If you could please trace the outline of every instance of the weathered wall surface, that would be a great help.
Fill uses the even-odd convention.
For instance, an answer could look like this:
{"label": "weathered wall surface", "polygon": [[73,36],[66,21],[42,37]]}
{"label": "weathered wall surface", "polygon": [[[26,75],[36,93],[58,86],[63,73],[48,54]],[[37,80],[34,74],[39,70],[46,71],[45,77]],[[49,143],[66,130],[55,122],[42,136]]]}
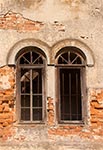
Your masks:
{"label": "weathered wall surface", "polygon": [[[100,0],[55,0],[4,0],[0,0],[0,68],[0,132],[0,137],[5,140],[6,139],[13,141],[20,142],[29,141],[33,142],[33,140],[38,141],[42,139],[45,141],[51,137],[58,136],[68,137],[70,135],[77,135],[81,137],[92,139],[97,139],[103,135],[102,130],[103,121],[102,117],[103,113],[103,66],[103,29],[103,2]],[[71,45],[75,43],[76,46],[76,40],[83,44],[90,49],[94,62],[91,67],[86,66],[86,83],[87,95],[86,99],[88,107],[87,110],[88,111],[87,116],[88,123],[84,126],[80,125],[58,125],[56,117],[55,98],[55,81],[50,81],[49,71],[47,77],[48,83],[47,96],[49,96],[47,103],[46,114],[47,112],[47,120],[46,125],[40,126],[35,125],[27,126],[22,126],[17,124],[16,119],[16,93],[16,85],[15,87],[16,80],[15,75],[16,69],[13,67],[7,66],[9,61],[12,59],[11,53],[15,58],[16,52],[20,51],[19,43],[24,46],[22,41],[26,39],[27,40],[27,44],[30,39],[35,42],[43,45],[43,49],[45,53],[52,57],[53,49],[58,41],[72,40]],[[51,76],[55,78],[55,70],[54,67],[51,71]],[[51,59],[47,62],[53,64],[56,62]],[[15,61],[11,61],[15,66]],[[84,48],[83,50],[84,54],[85,52]]]}
{"label": "weathered wall surface", "polygon": [[[14,1],[16,4],[15,3],[15,8],[10,6],[14,6],[14,5],[13,1],[8,1],[6,2],[2,1],[0,2],[2,7],[1,9],[0,24],[0,51],[1,55],[0,64],[2,66],[6,64],[7,64],[7,57],[8,53],[15,44],[24,39],[37,39],[42,41],[46,43],[51,47],[56,43],[61,40],[66,39],[77,39],[86,44],[91,50],[95,61],[95,65],[93,69],[92,68],[88,69],[87,67],[87,74],[89,74],[87,77],[87,83],[89,87],[98,87],[102,88],[102,66],[101,68],[102,62],[102,57],[103,53],[101,45],[103,44],[102,24],[103,20],[102,19],[102,7],[101,2],[100,0],[96,0],[92,2],[88,0],[89,1],[59,1],[61,0],[56,1],[56,2],[52,0],[53,1],[43,1],[42,3],[38,1],[34,1],[39,4],[38,9],[35,9],[36,5],[32,11],[33,12],[28,12],[32,9],[29,9],[25,6],[27,2],[23,1]],[[23,3],[24,9],[17,10],[19,3]],[[34,6],[32,5],[33,1],[30,1],[28,5],[30,5],[30,8]],[[93,72],[92,77],[90,76],[91,71]],[[52,17],[49,13],[50,9],[51,11]],[[3,12],[3,8],[8,9],[4,11]],[[54,16],[53,12],[56,12]],[[8,3],[10,3],[9,7]],[[57,16],[56,14],[57,12],[58,14]],[[30,16],[27,15],[30,14]],[[45,14],[44,12],[45,9]],[[48,14],[47,12],[48,9]],[[7,37],[8,34],[8,39]],[[101,54],[100,56],[98,55]],[[97,82],[92,82],[95,81]]]}

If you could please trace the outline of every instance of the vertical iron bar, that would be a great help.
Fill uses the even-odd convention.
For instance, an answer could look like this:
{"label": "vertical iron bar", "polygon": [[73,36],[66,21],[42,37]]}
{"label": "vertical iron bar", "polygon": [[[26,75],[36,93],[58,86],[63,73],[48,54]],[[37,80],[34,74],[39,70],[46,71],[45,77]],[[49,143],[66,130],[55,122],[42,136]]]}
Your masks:
{"label": "vertical iron bar", "polygon": [[[21,67],[20,69],[20,73],[18,73],[20,84],[19,90],[18,93],[20,90],[20,101],[19,106],[20,104],[20,109],[19,120],[21,120]],[[19,72],[19,71],[18,70],[18,72]]]}
{"label": "vertical iron bar", "polygon": [[30,51],[30,64],[32,64],[32,51]]}
{"label": "vertical iron bar", "polygon": [[33,98],[32,89],[33,83],[32,85],[32,80],[33,76],[32,78],[32,72],[33,72],[31,68],[30,70],[30,121],[34,120],[33,119],[33,109],[32,111],[33,107],[32,108]]}
{"label": "vertical iron bar", "polygon": [[70,110],[70,121],[72,119],[72,115],[71,117],[72,114],[71,109],[72,111],[71,106],[71,102],[72,104],[71,99],[71,85],[72,87],[71,82],[71,72],[69,72],[69,96],[70,108],[69,106]]}
{"label": "vertical iron bar", "polygon": [[64,121],[65,115],[65,103],[64,90],[64,85],[65,87],[64,82],[64,73],[62,73],[62,91],[63,89],[62,94],[61,101],[63,97],[63,107],[62,105],[63,109],[62,107],[63,111],[62,113],[63,115],[62,116]]}
{"label": "vertical iron bar", "polygon": [[78,111],[78,73],[76,71],[76,116],[77,114],[76,118],[78,121],[78,114],[79,116]]}
{"label": "vertical iron bar", "polygon": [[[39,92],[39,87],[40,89],[39,84],[40,72],[38,70],[39,75],[38,73],[37,83],[38,81],[37,86],[37,95],[38,99],[37,97],[38,102],[38,106],[39,108],[39,94],[38,96]],[[41,111],[39,109],[38,107],[38,112]],[[39,113],[38,114],[38,120],[39,118]]]}
{"label": "vertical iron bar", "polygon": [[72,63],[71,62],[70,57],[70,51],[68,51],[68,64]]}
{"label": "vertical iron bar", "polygon": [[42,96],[42,100],[41,98],[42,102],[42,107],[41,105],[42,109],[42,113],[41,111],[42,115],[42,120],[44,120],[44,95],[45,89],[43,88],[44,86],[44,81],[45,83],[44,78],[44,69],[41,69],[40,73],[41,75],[41,84],[42,88],[41,86],[42,90],[41,94]]}

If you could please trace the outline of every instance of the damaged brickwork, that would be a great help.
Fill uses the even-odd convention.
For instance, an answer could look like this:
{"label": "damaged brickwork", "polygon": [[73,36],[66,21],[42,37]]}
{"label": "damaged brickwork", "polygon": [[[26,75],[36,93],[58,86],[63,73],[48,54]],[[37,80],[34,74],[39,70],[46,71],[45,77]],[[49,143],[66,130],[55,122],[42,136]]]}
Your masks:
{"label": "damaged brickwork", "polygon": [[84,139],[93,140],[100,139],[103,135],[103,131],[102,127],[103,123],[102,118],[103,108],[102,103],[103,93],[103,89],[90,89],[89,92],[89,100],[88,107],[90,107],[90,122],[88,125],[78,124],[62,124],[57,124],[55,116],[56,111],[55,108],[55,101],[52,97],[48,97],[46,102],[47,106],[46,110],[47,116],[47,123],[43,125],[31,124],[33,125],[21,125],[17,123],[16,110],[16,103],[15,82],[16,84],[15,72],[16,72],[14,67],[10,67],[7,66],[0,68],[0,140],[4,141],[8,141],[23,142],[27,142],[31,137],[31,141],[35,140],[36,143],[41,136],[41,140],[45,140],[47,136],[48,137],[48,141],[52,139],[52,140],[59,136],[60,137],[74,138],[73,137],[77,138],[77,137],[83,140]]}
{"label": "damaged brickwork", "polygon": [[91,120],[90,118],[91,124],[91,126],[94,133],[100,135],[98,136],[103,136],[103,127],[102,129],[103,123],[103,89],[99,89],[95,90],[95,89],[91,91],[91,95],[90,110],[90,114]]}
{"label": "damaged brickwork", "polygon": [[0,137],[4,139],[8,139],[8,137],[12,136],[12,128],[13,124],[16,120],[15,119],[15,73],[14,68],[6,67],[4,67],[0,69]]}
{"label": "damaged brickwork", "polygon": [[[91,141],[96,141],[93,150],[98,150],[98,141],[102,142],[103,134],[103,81],[102,83],[103,73],[102,65],[103,59],[103,47],[102,49],[103,41],[102,26],[103,22],[101,1],[97,0],[93,1],[89,0],[47,0],[36,0],[35,2],[32,0],[5,0],[1,0],[0,5],[0,80],[0,146],[6,143],[6,146],[16,145],[15,149],[17,150],[19,144],[23,144],[26,146],[23,150],[31,146],[31,149],[41,149],[46,150],[51,148],[53,150],[57,149],[60,150],[70,150],[67,146],[71,143],[79,147],[80,144],[84,144],[82,148],[83,150],[87,145],[86,140],[89,141],[89,148],[91,148]],[[62,114],[60,108],[60,79],[61,74],[58,73],[64,68],[70,70],[79,68],[79,73],[76,74],[78,79],[79,85],[82,90],[79,91],[81,101],[80,102],[83,107],[80,107],[80,113],[76,114],[82,118],[75,120],[71,120],[61,119]],[[31,113],[22,120],[21,113],[22,108],[20,99],[22,94],[26,95],[28,93],[20,93],[22,73],[16,73],[21,68],[27,70],[23,72],[25,77],[26,72],[30,75],[29,69],[34,69],[34,74],[37,69],[41,79],[42,74],[43,76],[43,87],[40,85],[43,92],[41,98],[43,95],[43,103],[42,107],[41,120],[33,120],[32,113],[34,108],[30,105]],[[25,56],[27,50],[31,55],[31,51],[34,52],[30,60],[29,59],[29,53]],[[32,84],[37,83],[37,80],[32,82],[32,72],[30,78],[32,90]],[[33,92],[30,92],[29,103],[33,96]],[[79,63],[75,63],[78,57],[80,55]],[[26,120],[29,115],[32,119],[28,121]],[[17,64],[20,57],[21,64]],[[70,57],[74,60],[68,62]],[[32,63],[32,57],[35,57],[34,61]],[[37,60],[42,62],[40,64],[36,62]],[[44,70],[42,70],[42,65],[44,65]],[[42,61],[38,59],[42,57]],[[68,52],[73,55],[70,56]],[[76,79],[76,85],[78,85]],[[83,80],[80,83],[79,80]],[[35,66],[35,61],[36,63],[36,69]],[[78,99],[76,102],[79,103]],[[61,84],[62,87],[63,80]],[[22,89],[26,87],[23,86]],[[19,82],[20,86],[18,86]],[[68,86],[72,86],[72,84]]]}
{"label": "damaged brickwork", "polygon": [[44,25],[43,23],[36,21],[34,21],[24,18],[23,17],[21,14],[14,13],[12,12],[8,12],[8,13],[2,16],[0,16],[0,29],[7,30],[11,30],[9,29],[15,30],[19,32],[37,31],[41,29]]}

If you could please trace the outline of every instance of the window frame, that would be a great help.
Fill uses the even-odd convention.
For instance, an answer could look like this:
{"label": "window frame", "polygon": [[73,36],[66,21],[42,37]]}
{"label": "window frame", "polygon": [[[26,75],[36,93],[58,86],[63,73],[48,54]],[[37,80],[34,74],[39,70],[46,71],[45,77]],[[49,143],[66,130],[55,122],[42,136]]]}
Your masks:
{"label": "window frame", "polygon": [[[31,46],[29,51],[28,49],[26,52],[26,48],[23,49],[23,53],[21,52],[22,50],[20,51],[20,55],[18,55],[18,57],[16,59],[16,88],[17,86],[16,95],[16,102],[17,106],[16,104],[17,108],[16,106],[17,114],[17,122],[21,124],[30,124],[34,123],[32,124],[36,123],[38,124],[45,123],[46,117],[46,107],[45,96],[46,98],[45,91],[45,77],[46,63],[46,59],[40,52],[33,50],[32,50],[33,52],[38,54],[42,57],[43,63],[44,64],[40,64],[28,65],[20,64],[20,57],[21,57],[28,52],[32,51],[31,50]],[[26,120],[22,120],[21,122],[21,103],[20,105],[21,101],[21,80],[20,82],[21,74],[21,70],[22,68],[27,69],[33,69],[31,70],[39,69],[41,70],[42,82],[42,120],[33,120],[33,119],[28,121]],[[31,118],[33,118],[33,116],[31,116],[32,115],[30,111],[30,117]],[[34,109],[32,108],[34,107],[30,108],[30,109]],[[33,94],[32,95],[33,97]]]}
{"label": "window frame", "polygon": [[67,120],[61,120],[61,109],[60,104],[61,106],[60,100],[61,102],[60,98],[61,100],[60,95],[60,80],[56,80],[59,82],[57,82],[57,86],[56,86],[58,90],[57,91],[58,95],[57,93],[58,97],[57,95],[58,99],[57,97],[58,100],[57,105],[57,112],[58,116],[57,114],[58,122],[60,123],[67,124],[65,123],[74,124],[83,124],[84,123],[85,109],[84,110],[85,106],[85,103],[84,105],[85,99],[84,101],[85,93],[84,78],[85,70],[84,66],[79,67],[81,66],[76,67],[68,66],[64,67],[66,66],[56,66],[57,68],[57,78],[60,79],[60,70],[63,69],[79,69],[80,70],[80,74],[81,86],[81,103],[82,107],[81,112],[82,110],[81,114],[82,116],[82,120],[74,120],[76,121],[70,120],[65,121]]}
{"label": "window frame", "polygon": [[[87,113],[87,109],[86,94],[86,79],[85,75],[86,71],[85,73],[86,67],[86,58],[82,56],[82,55],[81,51],[80,54],[78,49],[78,51],[74,51],[70,50],[70,51],[76,53],[77,55],[78,53],[80,57],[84,58],[84,64],[58,64],[58,62],[59,56],[68,51],[66,49],[66,51],[62,49],[61,51],[60,49],[61,53],[59,51],[58,54],[60,54],[56,56],[56,65],[55,63],[56,71],[56,78],[57,82],[56,87],[57,91],[56,89],[56,97],[57,101],[56,102],[56,106],[57,120],[59,124],[82,124],[86,123],[87,119],[86,121],[87,117],[86,119]],[[60,105],[61,105],[60,102],[60,69],[66,69],[64,68],[69,69],[80,69],[80,73],[81,87],[81,101],[82,109],[81,107],[82,120],[61,120],[61,112],[60,108],[61,110]]]}

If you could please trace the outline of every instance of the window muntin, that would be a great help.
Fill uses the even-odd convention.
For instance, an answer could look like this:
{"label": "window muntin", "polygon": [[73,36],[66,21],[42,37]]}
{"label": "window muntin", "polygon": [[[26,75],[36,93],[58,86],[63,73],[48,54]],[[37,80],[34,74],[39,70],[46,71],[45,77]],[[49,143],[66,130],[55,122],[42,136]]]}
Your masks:
{"label": "window muntin", "polygon": [[20,112],[19,117],[20,122],[24,122],[24,123],[28,122],[32,123],[33,122],[43,122],[44,120],[44,76],[45,62],[45,58],[39,53],[34,51],[34,47],[32,51],[31,47],[29,52],[29,50],[26,51],[18,57],[17,62],[17,72],[18,80],[17,78],[18,83],[17,88],[18,86],[19,104],[19,108]]}
{"label": "window muntin", "polygon": [[37,53],[35,53],[32,51],[25,53],[20,59],[20,64],[25,64],[29,65],[38,64],[43,64],[43,61],[41,55]]}
{"label": "window muntin", "polygon": [[56,58],[57,62],[56,65],[59,65],[57,66],[62,65],[70,65],[68,66],[73,65],[79,65],[77,66],[81,65],[85,65],[86,63],[86,57],[85,56],[78,48],[74,47],[65,47],[61,49],[57,54]]}

